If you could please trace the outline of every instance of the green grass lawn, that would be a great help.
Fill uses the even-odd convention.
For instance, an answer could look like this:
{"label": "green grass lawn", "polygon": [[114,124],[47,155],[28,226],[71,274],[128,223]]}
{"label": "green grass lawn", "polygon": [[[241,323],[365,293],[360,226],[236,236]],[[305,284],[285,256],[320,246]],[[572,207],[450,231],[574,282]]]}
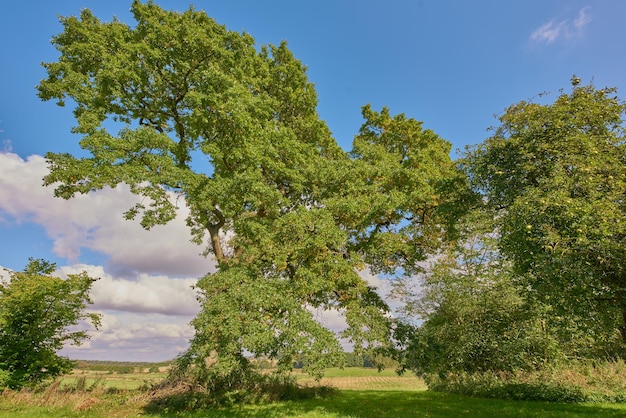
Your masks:
{"label": "green grass lawn", "polygon": [[[331,398],[310,400],[295,402],[285,402],[268,405],[252,405],[222,409],[203,416],[244,417],[387,417],[391,418],[410,417],[565,417],[626,417],[626,407],[622,406],[556,404],[533,402],[522,402],[468,398],[463,396],[443,394],[425,391],[408,392],[404,391],[362,391],[346,390]],[[201,412],[181,416],[192,417],[201,417]]]}
{"label": "green grass lawn", "polygon": [[[563,404],[536,402],[524,402],[474,398],[426,391],[423,383],[411,374],[399,378],[391,370],[379,373],[372,369],[348,368],[343,370],[330,368],[323,383],[339,388],[336,395],[297,401],[290,401],[267,404],[241,405],[188,412],[149,409],[140,391],[132,390],[107,391],[104,387],[94,392],[55,393],[50,391],[35,395],[27,393],[9,393],[0,397],[0,417],[90,417],[97,418],[142,416],[153,417],[270,417],[274,418],[291,417],[464,417],[626,417],[626,405],[572,404]],[[145,381],[152,374],[106,374],[110,379],[105,386],[110,389],[119,384],[118,389],[128,388],[139,381]],[[308,385],[314,384],[303,375],[298,375],[300,381]],[[64,380],[68,385],[72,381]]]}
{"label": "green grass lawn", "polygon": [[403,391],[364,391],[346,390],[333,397],[300,401],[294,401],[255,405],[247,405],[182,413],[174,411],[164,411],[153,414],[147,414],[140,405],[126,404],[116,406],[115,401],[105,399],[94,405],[88,410],[78,410],[70,406],[60,407],[22,406],[8,408],[0,402],[0,417],[122,417],[129,416],[184,417],[194,418],[207,417],[303,417],[307,418],[322,417],[386,417],[394,418],[409,417],[575,417],[626,417],[626,407],[614,405],[582,405],[476,399],[455,395],[451,395],[422,391],[411,392]]}

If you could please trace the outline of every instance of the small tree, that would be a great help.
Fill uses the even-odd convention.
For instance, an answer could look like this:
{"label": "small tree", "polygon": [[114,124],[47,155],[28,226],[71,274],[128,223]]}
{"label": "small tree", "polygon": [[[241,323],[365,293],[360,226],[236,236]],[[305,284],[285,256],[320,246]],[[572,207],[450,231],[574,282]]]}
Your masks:
{"label": "small tree", "polygon": [[99,323],[99,315],[84,312],[86,305],[91,303],[88,293],[94,281],[85,272],[63,279],[51,276],[56,267],[53,263],[31,259],[23,272],[13,273],[9,281],[0,283],[0,375],[3,379],[0,384],[16,389],[26,386],[31,386],[71,370],[73,361],[55,354],[67,341],[77,345],[88,336],[85,331],[69,329],[84,319],[88,319],[97,327]]}

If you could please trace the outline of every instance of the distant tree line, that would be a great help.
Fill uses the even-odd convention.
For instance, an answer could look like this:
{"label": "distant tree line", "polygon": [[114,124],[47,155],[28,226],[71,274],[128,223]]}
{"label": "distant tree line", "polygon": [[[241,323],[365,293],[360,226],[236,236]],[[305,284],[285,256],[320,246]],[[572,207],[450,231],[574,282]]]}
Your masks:
{"label": "distant tree line", "polygon": [[[366,354],[360,354],[352,352],[344,352],[344,358],[331,366],[336,367],[356,367],[373,368],[377,367],[390,368],[395,368],[399,366],[399,363],[393,359],[389,357],[380,356],[380,355],[373,358]],[[301,369],[305,367],[306,363],[306,359],[302,358],[292,364],[295,369]]]}

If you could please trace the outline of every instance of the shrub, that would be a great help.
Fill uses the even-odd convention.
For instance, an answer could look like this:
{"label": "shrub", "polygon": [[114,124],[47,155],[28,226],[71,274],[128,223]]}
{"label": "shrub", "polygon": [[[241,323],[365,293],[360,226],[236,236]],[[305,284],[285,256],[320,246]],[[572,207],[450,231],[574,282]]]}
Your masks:
{"label": "shrub", "polygon": [[150,396],[151,400],[146,410],[150,413],[159,413],[165,411],[187,411],[208,408],[218,406],[227,406],[246,403],[257,403],[307,399],[322,396],[329,396],[335,394],[335,389],[327,387],[304,387],[298,386],[293,376],[277,374],[255,374],[247,376],[240,384],[211,389],[198,385],[190,376],[179,376],[175,379],[172,375],[162,383],[153,387]]}
{"label": "shrub", "polygon": [[0,368],[3,372],[0,378],[0,383],[13,389],[19,389],[25,386],[34,387],[70,370],[74,363],[68,359],[57,355],[57,351],[68,343],[79,344],[88,337],[86,331],[76,330],[76,326],[83,320],[87,319],[97,326],[99,322],[99,315],[85,312],[86,306],[91,303],[89,292],[94,281],[85,272],[62,279],[51,275],[56,268],[54,264],[41,260],[31,259],[23,273],[12,273],[10,281],[0,281]]}

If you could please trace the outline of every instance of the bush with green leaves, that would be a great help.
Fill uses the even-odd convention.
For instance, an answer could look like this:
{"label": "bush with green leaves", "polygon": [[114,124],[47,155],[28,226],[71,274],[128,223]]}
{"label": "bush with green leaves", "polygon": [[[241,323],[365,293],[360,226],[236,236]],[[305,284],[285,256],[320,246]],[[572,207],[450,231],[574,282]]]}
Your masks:
{"label": "bush with green leaves", "polygon": [[[502,258],[495,245],[497,240],[487,213],[476,211],[464,220],[463,239],[440,256],[418,282],[405,280],[397,282],[394,293],[405,301],[404,322],[398,329],[397,337],[404,348],[401,361],[404,366],[420,375],[468,372],[531,370],[541,368],[562,355],[557,341],[546,326],[546,318],[549,314],[549,307],[529,302],[516,277],[511,272],[509,263]],[[419,326],[411,325],[409,321],[420,321]]]}
{"label": "bush with green leaves", "polygon": [[8,281],[0,283],[0,385],[15,389],[27,386],[33,386],[71,370],[74,362],[56,354],[66,343],[78,344],[89,336],[84,330],[76,330],[75,326],[82,320],[90,320],[95,326],[99,326],[99,315],[85,312],[86,305],[91,303],[89,292],[94,280],[85,273],[70,275],[65,279],[52,276],[56,266],[43,260],[31,260],[24,271],[13,273]]}
{"label": "bush with green leaves", "polygon": [[521,102],[509,107],[500,118],[501,124],[487,140],[467,152],[461,163],[482,203],[465,221],[464,238],[447,252],[442,252],[417,288],[408,286],[406,281],[399,281],[395,291],[407,302],[405,312],[411,321],[400,322],[396,334],[403,347],[403,365],[425,377],[432,389],[489,397],[559,401],[624,401],[624,387],[598,380],[600,367],[585,375],[575,361],[586,358],[601,362],[624,355],[626,345],[625,236],[624,185],[626,181],[626,131],[622,123],[626,107],[611,88],[597,89],[592,85],[579,86],[579,79],[574,78],[572,93],[560,95],[553,104]]}

